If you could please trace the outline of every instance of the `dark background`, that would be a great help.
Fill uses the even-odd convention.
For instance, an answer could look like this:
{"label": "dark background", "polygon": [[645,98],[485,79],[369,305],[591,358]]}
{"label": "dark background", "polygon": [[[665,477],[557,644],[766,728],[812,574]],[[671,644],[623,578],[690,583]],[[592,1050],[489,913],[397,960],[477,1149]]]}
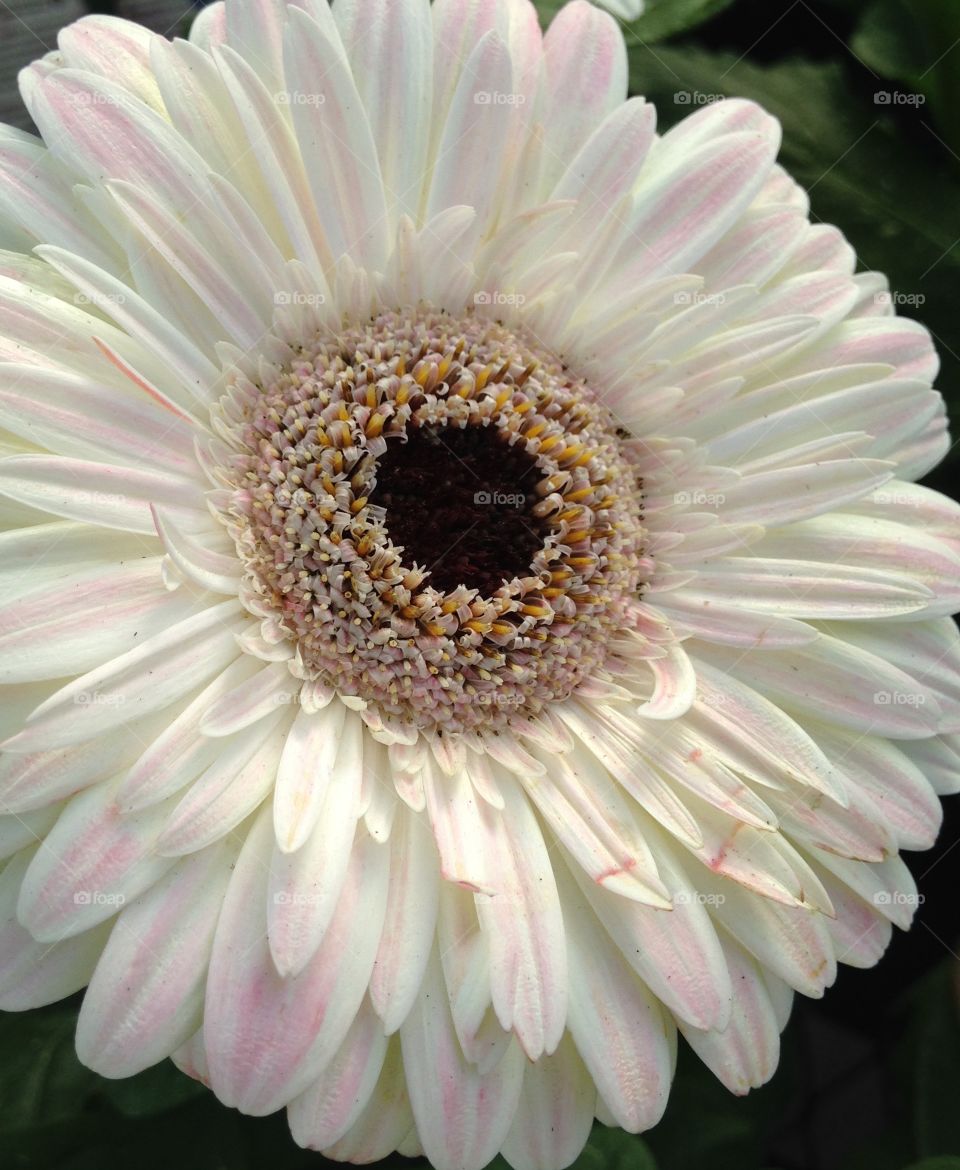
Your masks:
{"label": "dark background", "polygon": [[[664,128],[717,94],[755,97],[784,122],[783,163],[810,192],[814,217],[842,226],[866,267],[887,272],[893,290],[917,303],[901,310],[923,321],[936,337],[943,364],[939,385],[956,417],[960,401],[960,0],[648,0],[647,14],[625,30],[630,52],[632,90],[656,101]],[[924,899],[910,935],[897,934],[882,964],[869,972],[842,968],[836,986],[819,1002],[798,999],[784,1038],[781,1067],[771,1084],[743,1099],[732,1098],[682,1045],[676,1083],[664,1121],[641,1139],[598,1128],[576,1170],[960,1170],[960,879],[960,801],[950,798],[938,846],[928,853],[907,856]],[[77,1064],[71,1047],[76,1001],[25,1015],[0,1017],[0,1167],[52,1170],[107,1170],[134,1165],[145,1170],[285,1170],[329,1165],[292,1145],[282,1115],[257,1121],[229,1111],[167,1064],[126,1082],[103,1082]],[[86,11],[116,12],[171,35],[187,28],[189,11],[179,2],[133,0],[84,4],[79,0],[0,0],[0,119],[26,124],[13,90],[16,68],[54,46],[56,29]],[[928,484],[955,496],[956,448]],[[413,1169],[427,1164],[397,1157],[385,1165]],[[558,5],[544,0],[545,16]]]}

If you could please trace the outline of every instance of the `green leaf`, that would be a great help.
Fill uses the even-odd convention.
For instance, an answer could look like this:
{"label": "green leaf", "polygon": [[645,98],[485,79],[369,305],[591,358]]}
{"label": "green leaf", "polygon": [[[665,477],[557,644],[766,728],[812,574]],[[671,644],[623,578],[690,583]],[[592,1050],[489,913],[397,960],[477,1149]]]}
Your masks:
{"label": "green leaf", "polygon": [[960,1157],[948,1155],[923,1159],[922,1161],[914,1163],[907,1167],[903,1170],[960,1170]]}
{"label": "green leaf", "polygon": [[922,30],[911,16],[901,0],[877,0],[866,9],[851,41],[851,49],[867,67],[882,77],[906,82],[915,87],[920,84],[920,78],[931,62],[927,54]]}
{"label": "green leaf", "polygon": [[[647,0],[644,13],[634,22],[620,22],[628,44],[653,43],[689,32],[732,4],[734,0]],[[543,26],[546,27],[567,0],[535,0]]]}
{"label": "green leaf", "polygon": [[[917,1152],[923,1155],[960,1154],[960,1113],[957,1109],[957,1101],[960,1096],[960,1013],[956,983],[956,963],[947,961],[919,984],[913,996],[914,1006],[911,1028],[916,1044],[916,1060],[913,1083],[915,1128]],[[958,1161],[949,1158],[952,1167]]]}
{"label": "green leaf", "polygon": [[810,193],[813,217],[839,226],[856,248],[863,267],[887,273],[901,313],[921,320],[935,335],[943,364],[939,385],[953,406],[960,408],[960,335],[956,320],[955,301],[960,272],[957,209],[960,205],[960,180],[945,164],[946,152],[932,132],[904,135],[888,107],[875,107],[872,93],[856,89],[845,65],[794,60],[760,67],[729,53],[661,46],[653,50],[635,46],[631,51],[631,89],[656,101],[661,129],[706,103],[727,95],[753,98],[779,118],[783,126],[782,163]]}
{"label": "green leaf", "polygon": [[638,1137],[616,1128],[609,1128],[598,1123],[594,1127],[587,1145],[570,1170],[658,1170],[653,1156],[645,1142]]}

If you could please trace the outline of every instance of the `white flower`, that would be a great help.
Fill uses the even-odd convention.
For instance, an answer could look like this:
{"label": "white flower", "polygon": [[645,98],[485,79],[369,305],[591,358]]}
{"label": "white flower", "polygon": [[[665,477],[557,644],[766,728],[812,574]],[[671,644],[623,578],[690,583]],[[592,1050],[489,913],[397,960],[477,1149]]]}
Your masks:
{"label": "white flower", "polygon": [[3,705],[0,1007],[19,1011],[88,987],[77,1030],[80,1058],[109,1077],[129,1075],[169,1056],[229,1104],[258,1115],[286,1106],[297,1141],[354,1162],[423,1150],[440,1170],[478,1170],[500,1150],[517,1169],[559,1170],[579,1153],[594,1117],[637,1131],[655,1124],[667,1102],[677,1031],[737,1094],[771,1076],[794,990],[820,996],[841,962],[869,967],[911,915],[916,890],[897,850],[929,847],[939,827],[938,793],[958,788],[958,508],[914,481],[942,458],[948,439],[926,330],[893,314],[883,278],[860,273],[840,232],[808,221],[806,195],[776,166],[777,123],[748,101],[717,102],[657,138],[652,107],[627,95],[626,53],[615,20],[580,0],[563,8],[544,37],[524,0],[309,0],[231,0],[203,11],[187,44],[102,16],[64,30],[58,51],[24,72],[21,89],[43,138],[0,132],[0,395],[9,457],[0,463]]}

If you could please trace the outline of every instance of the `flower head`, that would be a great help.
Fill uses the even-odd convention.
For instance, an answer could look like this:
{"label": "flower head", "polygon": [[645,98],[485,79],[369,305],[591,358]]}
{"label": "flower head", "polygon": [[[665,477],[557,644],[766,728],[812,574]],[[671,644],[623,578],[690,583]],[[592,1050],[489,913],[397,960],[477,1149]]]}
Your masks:
{"label": "flower head", "polygon": [[957,506],[914,482],[944,455],[948,435],[926,330],[894,315],[883,277],[861,272],[838,230],[809,222],[806,196],[777,165],[778,124],[749,101],[716,102],[657,137],[652,107],[626,95],[626,52],[615,19],[580,0],[563,7],[544,36],[526,0],[227,0],[202,12],[188,41],[169,42],[115,18],[89,17],[62,31],[59,50],[23,72],[21,90],[43,138],[0,130],[0,396],[6,457],[0,464],[4,755],[0,763],[3,925],[0,1007],[19,1011],[86,987],[76,1039],[81,1059],[107,1076],[127,1076],[169,1056],[229,1104],[258,1115],[286,1106],[298,1142],[353,1162],[423,1150],[440,1170],[478,1170],[501,1150],[514,1167],[559,1170],[578,1155],[595,1117],[637,1132],[656,1123],[667,1101],[678,1032],[737,1094],[771,1076],[793,992],[820,996],[841,964],[872,965],[917,898],[898,850],[929,847],[939,827],[938,793],[957,789],[960,653],[954,624],[960,551]]}

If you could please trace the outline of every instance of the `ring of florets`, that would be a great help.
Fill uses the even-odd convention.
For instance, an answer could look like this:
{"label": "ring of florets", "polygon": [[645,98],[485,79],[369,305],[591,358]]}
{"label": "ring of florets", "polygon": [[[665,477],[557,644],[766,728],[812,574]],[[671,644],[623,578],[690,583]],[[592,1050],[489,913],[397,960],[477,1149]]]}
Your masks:
{"label": "ring of florets", "polygon": [[[293,674],[361,709],[371,728],[385,739],[408,740],[429,726],[448,732],[500,726],[568,696],[604,658],[604,645],[642,584],[643,542],[641,487],[626,437],[590,388],[528,336],[469,312],[460,318],[427,309],[410,314],[389,312],[314,339],[255,379],[235,371],[215,416],[232,451],[217,475],[227,487],[220,510],[245,568],[242,598],[272,642],[287,641]],[[466,496],[460,532],[431,523],[469,475],[476,477],[475,514]],[[418,484],[432,486],[433,498],[419,498]]]}

